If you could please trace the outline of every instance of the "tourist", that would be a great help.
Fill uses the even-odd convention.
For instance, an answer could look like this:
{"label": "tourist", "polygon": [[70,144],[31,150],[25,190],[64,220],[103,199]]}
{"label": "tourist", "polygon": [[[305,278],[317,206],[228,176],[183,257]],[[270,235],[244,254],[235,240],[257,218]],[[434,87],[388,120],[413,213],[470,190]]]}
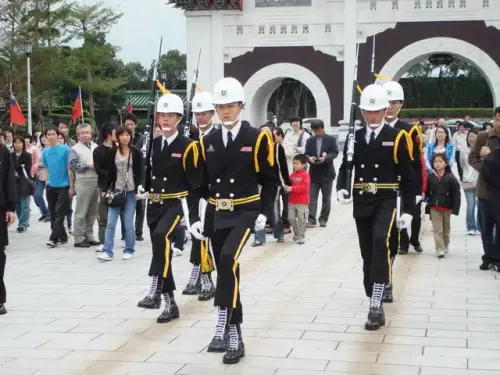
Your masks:
{"label": "tourist", "polygon": [[14,152],[11,154],[14,159],[14,166],[16,173],[16,178],[17,182],[16,184],[19,197],[19,201],[16,205],[16,213],[18,220],[17,232],[21,233],[26,231],[29,226],[30,208],[31,196],[34,191],[34,183],[31,179],[30,172],[31,174],[31,166],[32,162],[31,155],[26,151],[24,138],[20,136],[15,136],[13,139],[13,146]]}
{"label": "tourist", "polygon": [[474,146],[477,136],[477,131],[471,129],[467,134],[466,143],[467,147],[463,149],[460,153],[461,164],[463,169],[462,186],[465,195],[467,207],[466,216],[466,226],[468,235],[473,235],[478,234],[479,228],[479,220],[476,214],[476,193],[475,191],[479,172],[474,169],[469,163],[468,159],[470,152]]}
{"label": "tourist", "polygon": [[446,155],[448,164],[452,169],[455,159],[455,146],[451,143],[447,127],[444,125],[438,125],[435,130],[435,143],[429,143],[426,148],[426,166],[430,174],[433,170],[431,163],[432,158],[435,153],[443,153]]}

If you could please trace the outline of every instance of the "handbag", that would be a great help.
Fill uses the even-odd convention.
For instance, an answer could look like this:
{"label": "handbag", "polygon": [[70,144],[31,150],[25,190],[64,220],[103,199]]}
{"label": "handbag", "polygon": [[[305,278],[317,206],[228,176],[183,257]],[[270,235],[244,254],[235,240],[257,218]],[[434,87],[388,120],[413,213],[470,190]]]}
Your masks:
{"label": "handbag", "polygon": [[127,191],[128,179],[129,175],[130,161],[132,150],[130,150],[127,162],[126,180],[124,188],[120,190],[111,188],[108,189],[105,195],[104,199],[105,199],[104,203],[109,207],[114,207],[121,208],[125,207],[127,198]]}
{"label": "handbag", "polygon": [[21,176],[20,181],[20,192],[21,196],[25,196],[24,197],[33,195],[35,190],[36,183],[28,176],[26,171],[24,167],[22,168],[23,172],[23,176]]}

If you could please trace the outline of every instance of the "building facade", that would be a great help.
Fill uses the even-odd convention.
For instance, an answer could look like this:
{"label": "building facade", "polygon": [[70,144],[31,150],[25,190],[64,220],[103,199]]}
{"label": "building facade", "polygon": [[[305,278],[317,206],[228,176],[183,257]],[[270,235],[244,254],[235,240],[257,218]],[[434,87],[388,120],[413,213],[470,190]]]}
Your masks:
{"label": "building facade", "polygon": [[500,50],[496,47],[500,41],[500,0],[175,0],[176,5],[186,10],[187,22],[187,59],[188,73],[194,70],[201,49],[199,86],[211,91],[215,82],[223,76],[233,76],[244,84],[247,101],[244,117],[256,127],[266,121],[268,99],[286,77],[300,81],[307,86],[315,98],[318,117],[333,125],[348,119],[350,108],[357,47],[359,43],[359,65],[358,80],[362,88],[371,82],[372,47],[375,36],[375,71],[396,81],[415,63],[435,53],[445,53],[473,63],[484,75],[490,87],[495,105],[500,104]]}

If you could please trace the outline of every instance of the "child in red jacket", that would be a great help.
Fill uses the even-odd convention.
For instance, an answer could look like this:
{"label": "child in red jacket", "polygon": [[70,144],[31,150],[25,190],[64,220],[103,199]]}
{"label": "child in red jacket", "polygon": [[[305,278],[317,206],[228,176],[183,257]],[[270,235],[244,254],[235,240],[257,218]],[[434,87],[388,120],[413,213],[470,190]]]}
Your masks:
{"label": "child in red jacket", "polygon": [[310,200],[309,191],[310,193],[310,178],[309,174],[305,169],[307,164],[307,160],[305,156],[300,154],[293,157],[293,167],[294,171],[290,176],[291,186],[284,186],[285,191],[289,193],[289,220],[294,232],[293,240],[301,244],[305,244],[305,235],[308,217],[308,207]]}

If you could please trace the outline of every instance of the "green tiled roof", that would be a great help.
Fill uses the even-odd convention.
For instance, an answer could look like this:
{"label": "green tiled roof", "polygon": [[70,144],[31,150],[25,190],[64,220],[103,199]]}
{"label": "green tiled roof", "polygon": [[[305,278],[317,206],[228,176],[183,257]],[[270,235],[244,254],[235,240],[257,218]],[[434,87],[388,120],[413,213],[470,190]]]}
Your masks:
{"label": "green tiled roof", "polygon": [[[150,100],[150,94],[151,94],[150,90],[132,90],[129,92],[124,93],[124,102],[123,106],[124,108],[128,105],[129,94],[130,96],[130,100],[134,111],[137,110],[148,110],[148,104]],[[183,100],[185,104],[187,100],[187,90],[172,90],[171,93],[179,95]],[[157,92],[157,96],[161,93]]]}

